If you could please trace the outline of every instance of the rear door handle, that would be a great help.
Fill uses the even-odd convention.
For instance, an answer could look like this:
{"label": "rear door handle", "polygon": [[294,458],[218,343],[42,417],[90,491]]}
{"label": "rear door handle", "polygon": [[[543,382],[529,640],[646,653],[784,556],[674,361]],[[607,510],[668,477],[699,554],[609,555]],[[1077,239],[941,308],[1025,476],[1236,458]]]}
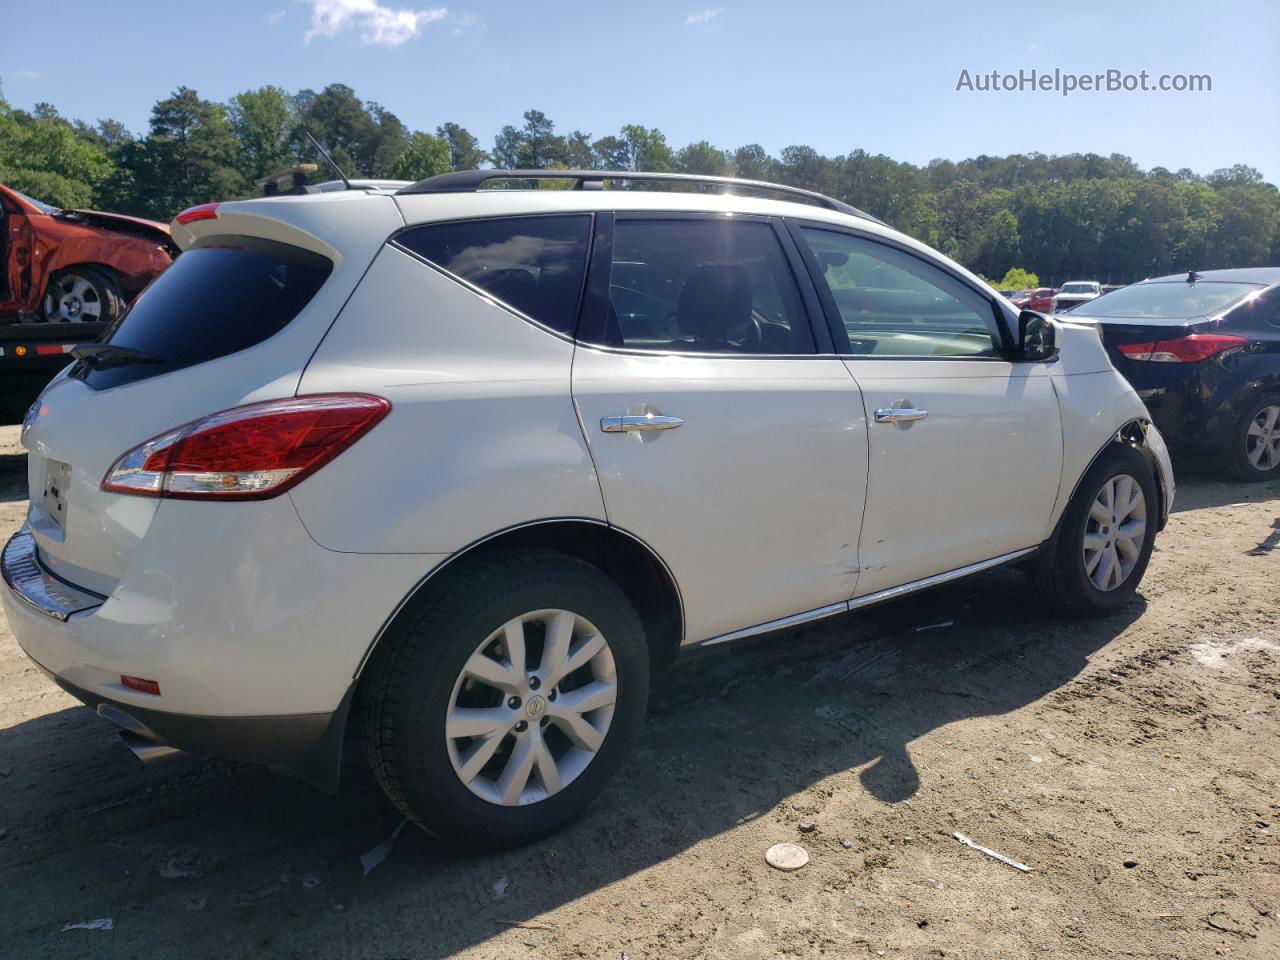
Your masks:
{"label": "rear door handle", "polygon": [[641,431],[655,431],[675,429],[683,425],[685,421],[681,417],[650,414],[603,417],[600,422],[602,431],[608,433],[615,433]]}
{"label": "rear door handle", "polygon": [[928,411],[920,408],[904,407],[888,407],[877,409],[874,413],[874,418],[877,423],[887,423],[910,422],[922,420],[928,416]]}

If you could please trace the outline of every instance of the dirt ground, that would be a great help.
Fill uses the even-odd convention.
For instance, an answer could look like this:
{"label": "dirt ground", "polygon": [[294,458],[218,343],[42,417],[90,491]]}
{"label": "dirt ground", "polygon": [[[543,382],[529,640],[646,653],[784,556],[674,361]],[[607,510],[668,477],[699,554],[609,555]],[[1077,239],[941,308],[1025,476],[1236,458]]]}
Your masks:
{"label": "dirt ground", "polygon": [[[372,958],[962,957],[1280,957],[1280,487],[1222,483],[1203,467],[1187,465],[1171,524],[1161,536],[1138,601],[1106,621],[1064,624],[1041,612],[1022,574],[1003,570],[837,622],[691,658],[657,683],[647,733],[623,772],[583,822],[556,838],[504,855],[466,858],[409,829],[367,876],[360,857],[390,838],[399,820],[354,757],[339,796],[327,797],[279,772],[188,757],[145,769],[114,739],[110,726],[66,696],[26,661],[5,626],[0,648],[0,957]],[[0,449],[0,530],[6,538],[25,512],[25,467],[14,429],[4,428]],[[802,843],[812,862],[795,874],[771,870],[762,853],[780,840]],[[956,841],[958,831],[1033,868],[1020,872]]]}

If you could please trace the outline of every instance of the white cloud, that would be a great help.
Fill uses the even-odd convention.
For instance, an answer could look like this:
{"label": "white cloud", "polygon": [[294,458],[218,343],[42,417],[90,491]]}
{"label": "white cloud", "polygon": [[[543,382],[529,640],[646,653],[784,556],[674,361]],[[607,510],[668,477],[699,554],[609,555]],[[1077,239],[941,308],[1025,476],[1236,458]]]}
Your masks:
{"label": "white cloud", "polygon": [[286,15],[286,9],[281,9],[269,14],[267,20],[270,25],[277,25]]}
{"label": "white cloud", "polygon": [[448,13],[446,7],[418,10],[385,6],[374,0],[310,0],[313,8],[310,28],[304,37],[306,43],[317,37],[333,37],[349,29],[357,31],[361,42],[367,45],[399,46],[419,35],[424,26],[444,19]]}
{"label": "white cloud", "polygon": [[689,26],[708,23],[725,13],[725,8],[719,7],[717,8],[709,8],[699,11],[692,12],[687,15],[684,22],[684,26]]}

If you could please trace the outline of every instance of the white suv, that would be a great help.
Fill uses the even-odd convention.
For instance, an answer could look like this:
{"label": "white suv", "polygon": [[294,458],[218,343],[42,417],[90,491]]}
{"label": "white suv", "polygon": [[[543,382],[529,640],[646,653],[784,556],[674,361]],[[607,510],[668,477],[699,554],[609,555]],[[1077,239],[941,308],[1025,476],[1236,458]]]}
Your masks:
{"label": "white suv", "polygon": [[1168,454],[1141,401],[1109,362],[1096,330],[1021,314],[972,274],[926,247],[836,200],[776,185],[664,175],[552,172],[575,189],[531,189],[545,172],[468,171],[404,185],[377,184],[197,207],[178,215],[172,230],[184,252],[113,328],[46,389],[24,424],[31,495],[28,522],[3,551],[5,611],[21,646],[58,683],[125,731],[128,740],[292,767],[314,784],[336,789],[345,732],[358,727],[381,785],[406,816],[439,837],[472,846],[507,846],[546,834],[581,812],[620,764],[642,723],[651,674],[687,646],[723,643],[850,611],[1015,560],[1024,562],[1061,608],[1076,615],[1105,614],[1132,598],[1174,495]]}

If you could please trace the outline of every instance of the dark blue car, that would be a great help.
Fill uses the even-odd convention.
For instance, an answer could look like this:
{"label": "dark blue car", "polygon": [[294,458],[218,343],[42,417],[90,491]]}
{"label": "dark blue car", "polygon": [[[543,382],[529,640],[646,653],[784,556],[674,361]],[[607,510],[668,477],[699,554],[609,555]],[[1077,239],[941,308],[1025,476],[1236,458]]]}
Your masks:
{"label": "dark blue car", "polygon": [[1104,295],[1072,310],[1068,320],[1096,322],[1111,359],[1145,401],[1158,427],[1172,446],[1217,454],[1226,470],[1242,480],[1280,479],[1280,267],[1204,271],[1150,279]]}

